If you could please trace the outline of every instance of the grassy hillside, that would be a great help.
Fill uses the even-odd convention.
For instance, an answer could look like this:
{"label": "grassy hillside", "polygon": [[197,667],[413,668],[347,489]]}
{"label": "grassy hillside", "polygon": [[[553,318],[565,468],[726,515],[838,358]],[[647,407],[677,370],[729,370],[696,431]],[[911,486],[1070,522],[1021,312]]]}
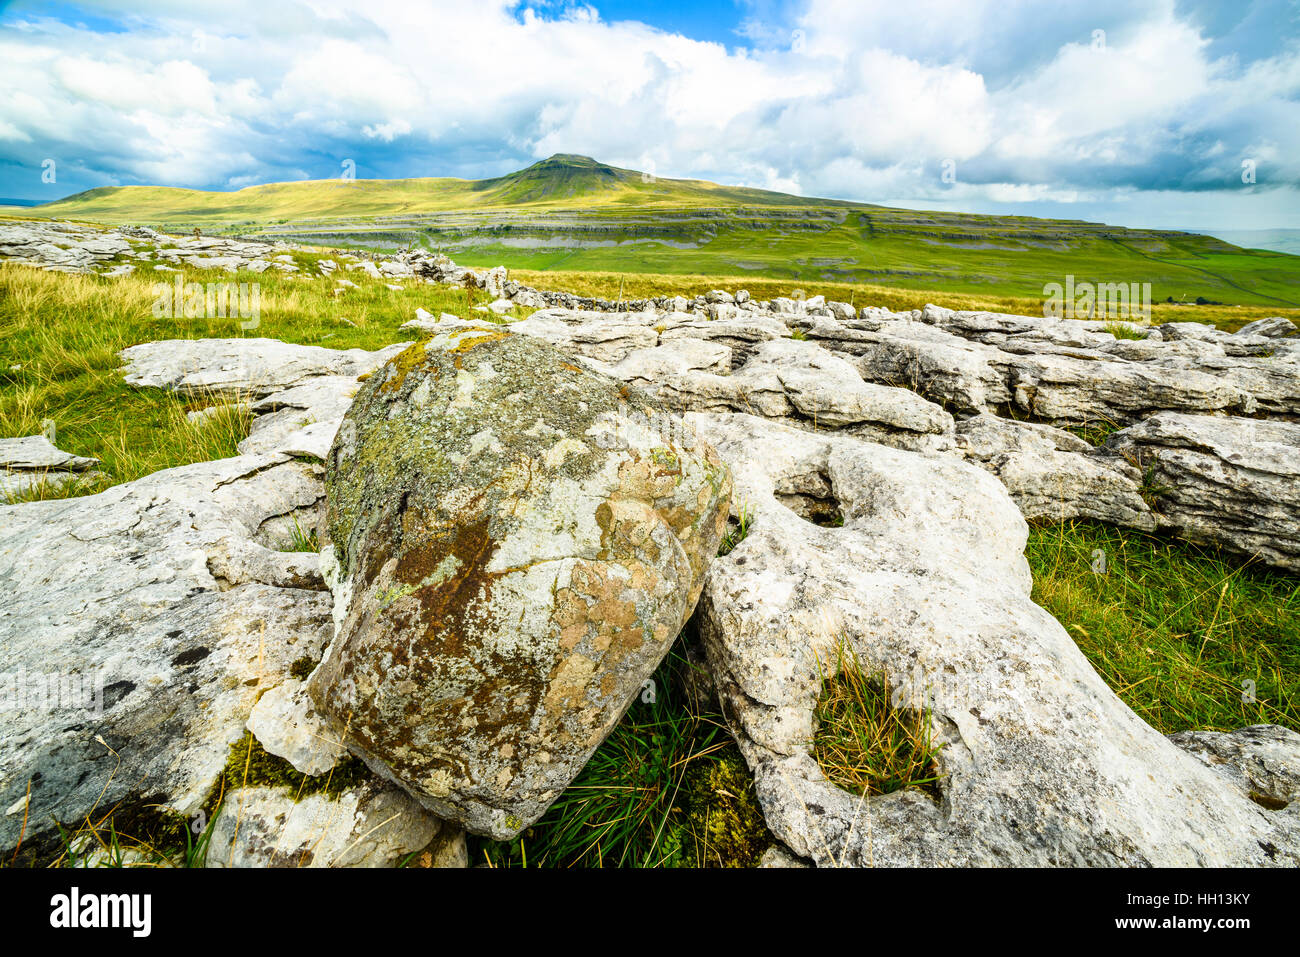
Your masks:
{"label": "grassy hillside", "polygon": [[1078,281],[1151,283],[1152,300],[1255,306],[1268,309],[1300,308],[1300,256],[1241,248],[1207,235],[1127,229],[1078,221],[914,211],[726,186],[695,180],[658,179],[578,156],[557,155],[512,174],[480,181],[445,178],[301,182],[263,185],[226,193],[155,187],[111,187],[92,190],[30,211],[36,216],[116,223],[147,223],[177,232],[226,233],[386,251],[411,245],[440,250],[471,266],[505,265],[523,270],[750,276],[798,282],[855,283],[966,294],[1041,298],[1044,285],[1074,275]]}
{"label": "grassy hillside", "polygon": [[[645,178],[639,172],[611,167],[586,157],[559,154],[525,169],[494,179],[420,178],[388,180],[317,180],[259,185],[225,193],[156,186],[103,187],[86,191],[34,210],[39,215],[141,223],[186,221],[215,223],[303,220],[317,217],[351,219],[369,216],[396,216],[406,212],[456,211],[469,208],[502,209],[524,206],[544,208],[593,205],[632,208],[668,206],[804,206],[810,200],[763,190],[726,187],[702,181]],[[816,205],[852,207],[862,205],[814,199]]]}

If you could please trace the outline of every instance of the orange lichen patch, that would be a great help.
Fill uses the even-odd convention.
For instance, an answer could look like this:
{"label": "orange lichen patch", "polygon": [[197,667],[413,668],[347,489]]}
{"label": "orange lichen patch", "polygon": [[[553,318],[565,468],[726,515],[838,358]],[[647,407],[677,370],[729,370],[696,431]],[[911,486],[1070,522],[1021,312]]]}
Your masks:
{"label": "orange lichen patch", "polygon": [[592,618],[606,625],[616,628],[626,628],[636,621],[637,617],[635,602],[612,599],[604,599],[591,608]]}
{"label": "orange lichen patch", "polygon": [[580,707],[584,702],[588,685],[596,668],[596,663],[582,654],[572,654],[561,660],[553,671],[544,700],[546,708],[568,710]]}
{"label": "orange lichen patch", "polygon": [[618,631],[612,636],[608,653],[616,659],[623,659],[640,650],[644,644],[644,630],[637,627],[628,627]]}
{"label": "orange lichen patch", "polygon": [[561,629],[559,637],[559,647],[565,652],[570,652],[588,633],[588,624],[585,620],[569,625]]}
{"label": "orange lichen patch", "polygon": [[654,500],[671,494],[675,490],[680,472],[662,468],[652,460],[636,458],[630,458],[619,465],[619,487],[630,497],[643,500]]}
{"label": "orange lichen patch", "polygon": [[561,588],[556,593],[553,619],[562,629],[578,624],[587,622],[588,603],[572,588]]}
{"label": "orange lichen patch", "polygon": [[426,341],[418,341],[392,358],[374,374],[384,373],[385,377],[378,387],[379,392],[389,394],[398,392],[411,372],[421,366],[426,356]]}
{"label": "orange lichen patch", "polygon": [[458,370],[462,368],[464,355],[476,347],[484,344],[498,341],[507,337],[511,333],[503,332],[486,332],[480,335],[468,335],[458,340],[454,346],[446,351],[453,356],[453,365]]}

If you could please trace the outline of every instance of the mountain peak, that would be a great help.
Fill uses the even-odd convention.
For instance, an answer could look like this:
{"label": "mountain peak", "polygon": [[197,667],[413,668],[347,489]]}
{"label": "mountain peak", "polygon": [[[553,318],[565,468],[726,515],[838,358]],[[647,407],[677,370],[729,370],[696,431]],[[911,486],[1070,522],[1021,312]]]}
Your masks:
{"label": "mountain peak", "polygon": [[546,159],[532,165],[536,167],[547,166],[559,166],[590,169],[599,168],[608,168],[605,164],[601,163],[590,157],[579,154],[556,153]]}
{"label": "mountain peak", "polygon": [[619,170],[582,155],[558,153],[516,172],[490,180],[479,181],[473,188],[477,190],[494,192],[500,201],[512,203],[555,200],[582,197],[589,198],[607,193],[635,174]]}

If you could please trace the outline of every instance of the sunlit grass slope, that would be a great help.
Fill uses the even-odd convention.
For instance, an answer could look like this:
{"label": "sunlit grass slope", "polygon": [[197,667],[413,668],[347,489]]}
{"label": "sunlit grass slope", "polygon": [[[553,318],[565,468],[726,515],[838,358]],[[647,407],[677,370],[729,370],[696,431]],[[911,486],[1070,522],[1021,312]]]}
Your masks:
{"label": "sunlit grass slope", "polygon": [[1078,221],[907,210],[680,179],[659,178],[562,153],[513,173],[480,181],[448,178],[324,180],[269,184],[224,193],[148,186],[104,187],[30,210],[32,216],[116,223],[146,223],[178,232],[205,231],[388,250],[411,246],[439,250],[468,265],[554,271],[752,276],[803,282],[843,282],[999,296],[1042,297],[1044,285],[1074,275],[1079,281],[1150,284],[1152,299],[1284,309],[1300,307],[1300,256],[1240,248],[1211,237],[1188,233],[1122,228]]}

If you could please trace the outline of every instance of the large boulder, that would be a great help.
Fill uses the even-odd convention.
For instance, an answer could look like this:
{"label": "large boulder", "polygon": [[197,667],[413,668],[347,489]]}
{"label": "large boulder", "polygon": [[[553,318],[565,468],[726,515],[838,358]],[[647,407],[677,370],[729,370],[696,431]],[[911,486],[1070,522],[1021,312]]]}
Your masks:
{"label": "large boulder", "polygon": [[499,839],[511,838],[546,810],[614,726],[665,653],[697,601],[704,573],[724,530],[732,485],[716,454],[638,391],[584,367],[545,342],[493,328],[461,328],[412,346],[365,381],[341,426],[327,464],[327,573],[334,584],[337,636],[308,687],[320,710],[347,730],[347,745],[376,771],[399,783],[439,816]]}

